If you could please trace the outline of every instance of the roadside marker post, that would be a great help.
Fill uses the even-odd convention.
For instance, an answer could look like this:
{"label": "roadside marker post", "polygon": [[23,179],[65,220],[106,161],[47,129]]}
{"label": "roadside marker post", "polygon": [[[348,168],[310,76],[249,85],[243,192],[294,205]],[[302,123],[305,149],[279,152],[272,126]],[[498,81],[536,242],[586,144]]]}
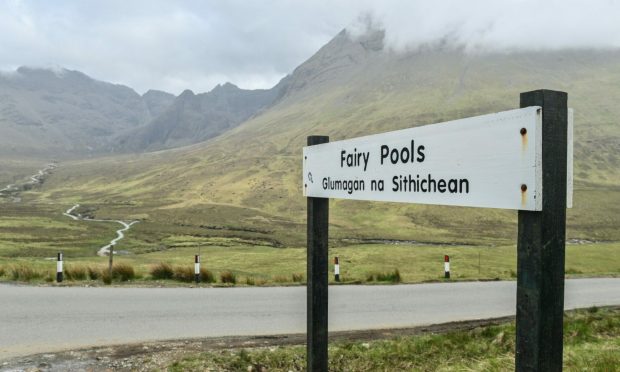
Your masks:
{"label": "roadside marker post", "polygon": [[57,265],[56,280],[59,284],[60,283],[63,281],[63,253],[61,252],[60,251],[57,255]]}
{"label": "roadside marker post", "polygon": [[[566,208],[572,208],[573,184],[572,110],[567,109],[567,93],[547,90],[520,93],[520,109],[333,142],[326,136],[308,136],[307,147],[303,147],[303,194],[307,200],[307,371],[327,371],[328,321],[328,235],[330,198],[492,208],[518,210],[517,265],[517,298],[515,371],[562,371]],[[450,278],[449,255],[444,257],[444,276]],[[339,265],[336,257],[334,272],[339,280]]]}
{"label": "roadside marker post", "polygon": [[444,278],[446,279],[450,279],[450,259],[448,255],[445,255],[444,258]]}
{"label": "roadside marker post", "polygon": [[194,266],[195,280],[196,283],[200,283],[201,278],[200,277],[200,257],[199,255],[195,255],[195,262]]}
{"label": "roadside marker post", "polygon": [[334,278],[336,282],[340,282],[340,271],[339,258],[337,255],[334,259]]}

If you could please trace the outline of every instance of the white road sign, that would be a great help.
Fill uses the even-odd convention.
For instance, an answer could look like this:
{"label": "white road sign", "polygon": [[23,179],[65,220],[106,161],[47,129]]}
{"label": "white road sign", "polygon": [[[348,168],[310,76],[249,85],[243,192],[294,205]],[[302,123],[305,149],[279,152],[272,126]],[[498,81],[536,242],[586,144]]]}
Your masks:
{"label": "white road sign", "polygon": [[[304,196],[317,197],[495,208],[529,210],[542,210],[541,130],[542,112],[541,107],[527,107],[503,112],[323,144],[303,147],[303,184]],[[568,179],[568,206],[572,206],[572,112],[569,112]]]}

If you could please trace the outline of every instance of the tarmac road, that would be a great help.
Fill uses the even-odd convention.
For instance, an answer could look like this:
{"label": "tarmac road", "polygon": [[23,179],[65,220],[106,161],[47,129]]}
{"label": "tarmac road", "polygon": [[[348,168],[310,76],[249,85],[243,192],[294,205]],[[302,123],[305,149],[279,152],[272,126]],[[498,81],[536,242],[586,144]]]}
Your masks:
{"label": "tarmac road", "polygon": [[[305,287],[225,288],[128,288],[40,287],[0,285],[0,360],[26,355],[85,347],[170,339],[201,337],[303,333],[306,328],[305,308],[306,304]],[[395,328],[515,315],[516,282],[461,282],[408,285],[372,286],[331,286],[329,290],[330,311],[329,320],[330,331]],[[566,281],[565,304],[567,309],[593,306],[620,305],[620,278],[602,279],[575,279]]]}

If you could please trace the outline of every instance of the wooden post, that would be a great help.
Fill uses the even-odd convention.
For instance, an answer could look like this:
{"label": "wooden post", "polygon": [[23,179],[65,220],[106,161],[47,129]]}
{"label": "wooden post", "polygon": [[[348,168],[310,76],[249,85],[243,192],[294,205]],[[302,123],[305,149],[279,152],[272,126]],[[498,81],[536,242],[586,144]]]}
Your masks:
{"label": "wooden post", "polygon": [[[307,204],[307,371],[314,371],[326,372],[328,367],[328,233],[329,199],[323,198],[307,197]],[[307,141],[308,146],[329,142],[329,136],[308,136]]]}
{"label": "wooden post", "polygon": [[[567,162],[567,94],[563,92],[544,90],[520,93],[520,108],[531,106],[542,106],[542,211],[518,211],[518,239],[516,333],[516,344],[515,367],[516,371],[538,371],[553,372],[562,370],[565,253]],[[527,187],[522,186],[522,190],[526,193]]]}
{"label": "wooden post", "polygon": [[114,244],[110,244],[109,249],[109,275],[110,281],[112,281],[113,275],[113,254]]}

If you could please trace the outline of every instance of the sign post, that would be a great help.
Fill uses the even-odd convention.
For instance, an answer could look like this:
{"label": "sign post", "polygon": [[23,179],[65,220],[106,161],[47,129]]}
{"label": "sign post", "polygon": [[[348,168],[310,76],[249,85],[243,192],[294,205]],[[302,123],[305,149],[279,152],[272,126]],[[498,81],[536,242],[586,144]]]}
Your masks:
{"label": "sign post", "polygon": [[562,371],[565,252],[566,217],[567,195],[567,161],[568,135],[572,130],[568,126],[567,93],[545,90],[540,90],[520,94],[521,107],[534,106],[542,106],[542,167],[544,171],[542,175],[542,211],[526,211],[521,209],[518,213],[516,345],[515,363],[517,371]]}
{"label": "sign post", "polygon": [[[319,371],[327,371],[328,363],[328,235],[329,199],[318,197],[307,197],[307,204],[307,370],[312,372]],[[307,140],[308,147],[329,142],[329,136],[309,136]]]}
{"label": "sign post", "polygon": [[[521,94],[521,108],[497,113],[334,142],[325,136],[310,136],[303,150],[303,192],[308,204],[307,249],[307,309],[308,371],[327,371],[328,259],[328,216],[329,198],[510,209],[518,210],[517,321],[515,364],[517,371],[558,371],[562,369],[566,208],[572,206],[572,111],[567,109],[567,93],[547,90],[538,90]],[[449,258],[445,255],[445,277],[449,279]]]}

